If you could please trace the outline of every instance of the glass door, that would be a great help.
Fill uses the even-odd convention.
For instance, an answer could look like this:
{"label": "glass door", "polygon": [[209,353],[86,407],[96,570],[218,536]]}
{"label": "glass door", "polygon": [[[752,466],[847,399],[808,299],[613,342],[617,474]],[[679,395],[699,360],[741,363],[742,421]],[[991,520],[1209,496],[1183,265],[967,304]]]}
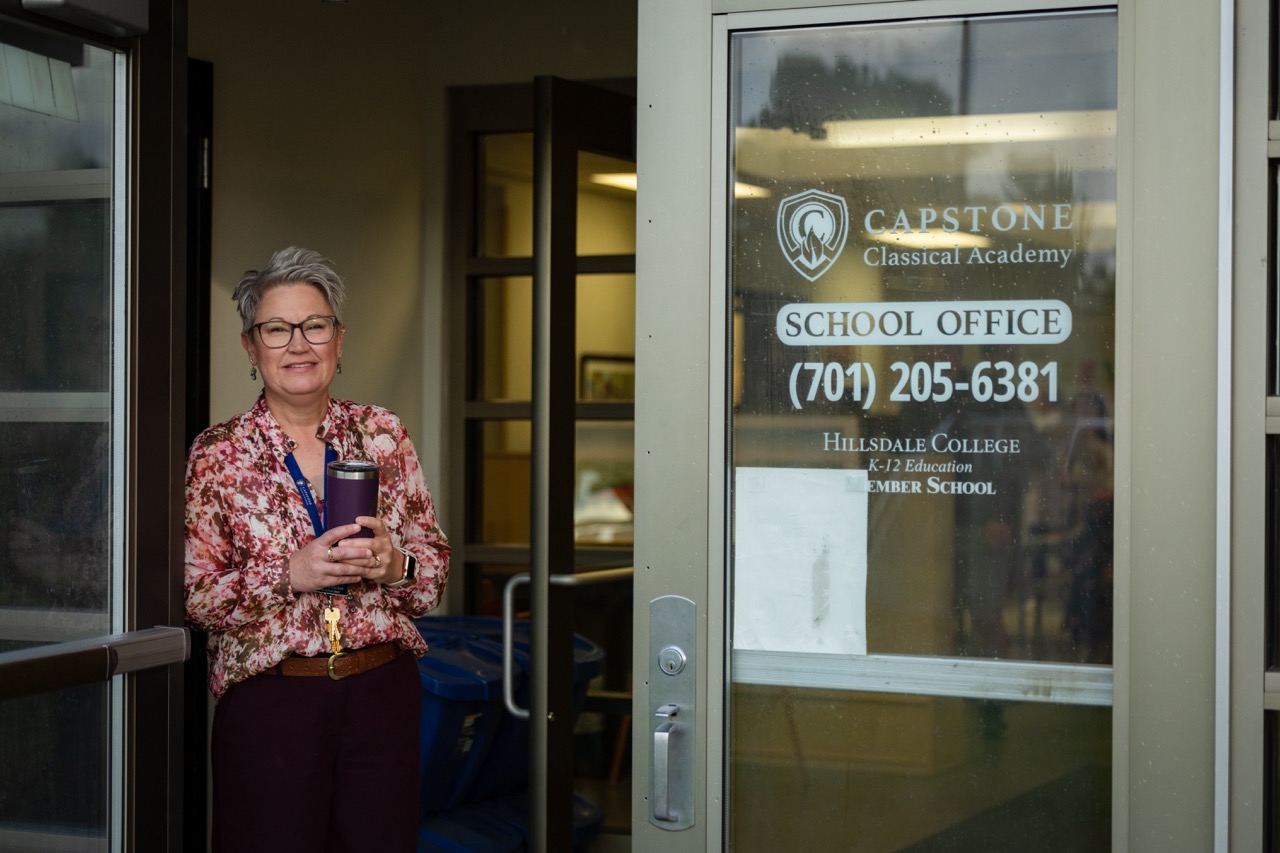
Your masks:
{"label": "glass door", "polygon": [[[1116,387],[1117,18],[1113,10],[959,16],[945,3],[852,6],[715,16],[707,40],[714,45],[709,96],[640,90],[657,126],[640,134],[637,464],[636,640],[637,718],[635,850],[730,850],[1110,850],[1112,833],[1112,509]],[[713,116],[709,155],[671,141],[699,109]],[[679,204],[697,205],[689,186],[710,188],[710,222],[680,215]],[[666,29],[642,16],[641,43],[671,45]]]}
{"label": "glass door", "polygon": [[[904,21],[734,32],[729,36],[731,210],[728,218],[729,496],[728,845],[739,851],[802,847],[867,851],[1026,850],[1048,835],[1070,850],[1110,849],[1115,226],[1116,16],[1112,10]],[[776,808],[750,808],[767,796]]]}
{"label": "glass door", "polygon": [[[450,397],[454,446],[463,448],[450,474],[450,493],[464,512],[452,555],[471,630],[485,631],[506,609],[518,649],[510,661],[510,703],[490,705],[480,729],[495,721],[499,729],[477,778],[460,782],[454,801],[489,816],[510,796],[527,800],[529,850],[568,850],[576,838],[628,834],[627,744],[630,704],[635,262],[634,100],[628,93],[541,77],[532,85],[462,88],[451,91],[454,230],[452,308],[453,350],[464,370],[456,371]],[[457,810],[441,801],[430,805],[430,830],[448,838]],[[428,634],[442,625],[427,618],[420,623]]]}
{"label": "glass door", "polygon": [[[138,149],[167,151],[183,101],[172,89],[173,21],[158,9],[149,22],[144,5],[123,3],[110,24],[91,15],[76,21],[111,34],[92,42],[34,15],[15,11],[0,17],[0,231],[0,265],[6,306],[0,321],[0,531],[0,721],[6,733],[0,793],[0,850],[178,849],[181,827],[181,724],[176,708],[187,645],[181,602],[181,543],[165,533],[180,528],[183,388],[169,367],[182,362],[181,336],[169,333],[182,302],[173,300],[182,254],[174,248],[182,194],[171,183],[183,167],[166,156],[141,160]],[[143,38],[129,35],[148,29],[158,44],[146,61],[134,61]],[[132,283],[147,280],[145,296]]]}
{"label": "glass door", "polygon": [[[7,143],[0,155],[0,250],[8,305],[0,322],[5,351],[0,360],[0,465],[8,472],[0,518],[0,546],[7,568],[0,580],[0,650],[9,651],[109,634],[121,623],[123,561],[121,518],[125,486],[121,454],[124,433],[121,346],[125,300],[124,263],[114,238],[123,224],[122,159],[125,117],[115,109],[126,87],[124,55],[17,24],[2,24],[0,38],[7,73],[0,94],[0,124]],[[0,782],[0,848],[12,849],[54,838],[109,838],[114,754],[111,748],[112,684],[98,682],[0,703],[0,719],[8,733],[7,770]]]}

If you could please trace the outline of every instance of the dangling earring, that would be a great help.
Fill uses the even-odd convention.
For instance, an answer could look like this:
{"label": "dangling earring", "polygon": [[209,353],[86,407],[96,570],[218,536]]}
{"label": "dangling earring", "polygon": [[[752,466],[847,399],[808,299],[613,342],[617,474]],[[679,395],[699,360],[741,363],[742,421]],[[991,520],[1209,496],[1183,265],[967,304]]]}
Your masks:
{"label": "dangling earring", "polygon": [[257,381],[258,375],[256,364],[251,364],[251,369],[249,374],[251,381]]}
{"label": "dangling earring", "polygon": [[341,361],[339,360],[337,364],[336,373],[341,374],[343,370]]}

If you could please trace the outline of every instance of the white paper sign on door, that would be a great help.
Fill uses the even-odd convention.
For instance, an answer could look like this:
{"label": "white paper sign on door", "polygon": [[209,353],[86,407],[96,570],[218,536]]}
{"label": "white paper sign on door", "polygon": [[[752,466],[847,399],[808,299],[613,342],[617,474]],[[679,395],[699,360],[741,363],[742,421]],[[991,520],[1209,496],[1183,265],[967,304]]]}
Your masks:
{"label": "white paper sign on door", "polygon": [[866,597],[868,501],[867,472],[862,470],[739,467],[735,472],[734,505],[733,645],[735,649],[866,655]]}

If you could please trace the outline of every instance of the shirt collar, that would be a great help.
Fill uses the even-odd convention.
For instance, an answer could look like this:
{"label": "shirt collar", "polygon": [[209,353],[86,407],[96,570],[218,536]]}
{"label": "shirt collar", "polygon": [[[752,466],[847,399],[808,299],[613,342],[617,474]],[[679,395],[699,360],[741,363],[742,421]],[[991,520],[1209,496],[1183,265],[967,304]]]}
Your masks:
{"label": "shirt collar", "polygon": [[330,396],[327,404],[326,413],[318,429],[318,434],[320,438],[332,447],[341,448],[345,439],[344,421],[340,416],[339,402]]}
{"label": "shirt collar", "polygon": [[[267,446],[277,451],[281,457],[292,452],[293,444],[272,414],[262,393],[249,413],[251,422],[262,437]],[[342,421],[338,402],[329,396],[325,414],[316,434],[328,444],[336,448],[341,448],[345,432],[341,427]]]}

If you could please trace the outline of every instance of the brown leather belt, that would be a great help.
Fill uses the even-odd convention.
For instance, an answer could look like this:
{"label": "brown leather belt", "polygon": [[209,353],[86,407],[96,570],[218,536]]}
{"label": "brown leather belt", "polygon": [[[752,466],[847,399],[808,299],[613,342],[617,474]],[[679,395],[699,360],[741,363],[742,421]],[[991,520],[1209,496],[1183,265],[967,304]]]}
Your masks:
{"label": "brown leather belt", "polygon": [[401,654],[402,648],[396,642],[385,642],[356,650],[324,656],[310,657],[290,656],[271,668],[262,671],[262,675],[305,676],[325,676],[337,680],[367,672],[392,661]]}

